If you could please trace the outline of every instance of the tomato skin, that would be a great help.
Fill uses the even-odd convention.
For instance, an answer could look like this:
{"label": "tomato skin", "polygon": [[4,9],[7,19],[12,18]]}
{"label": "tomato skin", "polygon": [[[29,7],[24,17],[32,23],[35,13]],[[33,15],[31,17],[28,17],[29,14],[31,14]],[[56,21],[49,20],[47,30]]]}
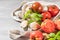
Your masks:
{"label": "tomato skin", "polygon": [[56,16],[59,12],[59,8],[55,5],[51,5],[49,6],[48,7],[48,11],[51,13],[52,17]]}
{"label": "tomato skin", "polygon": [[34,32],[30,33],[30,39],[34,40],[33,39],[35,38],[37,40],[36,38],[38,38],[38,40],[42,40],[43,39],[43,35],[42,32],[38,31],[32,31]]}
{"label": "tomato skin", "polygon": [[60,19],[56,20],[55,19],[56,29],[60,30]]}
{"label": "tomato skin", "polygon": [[[38,11],[40,12],[42,9],[42,7],[40,3],[38,2],[36,2],[32,4],[32,7],[33,11]],[[38,10],[38,9],[39,9],[40,10]]]}
{"label": "tomato skin", "polygon": [[55,23],[49,19],[47,19],[43,21],[41,25],[41,29],[45,32],[48,33],[54,32],[55,30]]}
{"label": "tomato skin", "polygon": [[38,11],[40,14],[43,10],[43,7],[41,5],[38,9]]}
{"label": "tomato skin", "polygon": [[47,19],[51,19],[51,15],[50,12],[46,11],[42,13],[43,18],[41,19],[43,20]]}

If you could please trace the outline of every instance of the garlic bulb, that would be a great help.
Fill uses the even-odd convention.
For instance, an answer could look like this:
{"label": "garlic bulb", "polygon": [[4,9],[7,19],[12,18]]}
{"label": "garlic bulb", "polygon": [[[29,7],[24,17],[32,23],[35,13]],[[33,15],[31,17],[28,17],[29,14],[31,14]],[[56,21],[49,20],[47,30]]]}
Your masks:
{"label": "garlic bulb", "polygon": [[28,23],[27,19],[26,21],[25,19],[24,22],[23,20],[21,24],[20,22],[20,26],[23,28],[27,27]]}
{"label": "garlic bulb", "polygon": [[40,26],[37,22],[33,22],[29,25],[32,30],[38,30],[36,29],[40,28]]}

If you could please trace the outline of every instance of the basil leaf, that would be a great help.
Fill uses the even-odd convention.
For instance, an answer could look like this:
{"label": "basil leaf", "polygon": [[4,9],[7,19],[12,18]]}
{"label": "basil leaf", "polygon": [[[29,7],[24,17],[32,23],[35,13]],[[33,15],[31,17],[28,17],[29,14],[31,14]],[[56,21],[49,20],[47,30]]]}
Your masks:
{"label": "basil leaf", "polygon": [[49,38],[51,39],[47,39],[50,40],[56,40],[53,38]]}
{"label": "basil leaf", "polygon": [[49,36],[51,37],[55,37],[55,33],[50,33]]}
{"label": "basil leaf", "polygon": [[60,36],[57,36],[57,40],[60,40]]}
{"label": "basil leaf", "polygon": [[29,22],[29,24],[35,21],[32,20],[27,21]]}
{"label": "basil leaf", "polygon": [[60,31],[58,31],[54,38],[55,40],[59,35],[60,37]]}
{"label": "basil leaf", "polygon": [[25,19],[29,18],[32,11],[30,10],[28,10],[24,15],[23,19]]}
{"label": "basil leaf", "polygon": [[35,21],[38,21],[42,19],[42,15],[41,14],[33,13],[31,15],[31,19]]}

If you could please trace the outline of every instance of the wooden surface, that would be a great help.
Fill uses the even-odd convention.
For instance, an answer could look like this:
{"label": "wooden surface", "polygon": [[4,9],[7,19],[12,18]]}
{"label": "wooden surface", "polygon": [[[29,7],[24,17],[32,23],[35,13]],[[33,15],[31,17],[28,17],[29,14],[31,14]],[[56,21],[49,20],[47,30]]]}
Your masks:
{"label": "wooden surface", "polygon": [[[13,20],[13,18],[11,17],[11,15],[14,10],[14,9],[18,8],[21,2],[24,0],[0,0],[0,40],[12,40],[9,38],[8,32],[11,29],[15,28],[15,29],[18,29],[19,28],[20,30],[23,30],[19,28],[19,23]],[[60,4],[60,3],[55,1],[55,3]],[[28,0],[28,1],[31,1],[31,0]],[[45,1],[45,0],[44,0]],[[47,0],[46,0],[47,1]],[[52,2],[52,1],[51,2]],[[54,2],[54,1],[53,1]]]}

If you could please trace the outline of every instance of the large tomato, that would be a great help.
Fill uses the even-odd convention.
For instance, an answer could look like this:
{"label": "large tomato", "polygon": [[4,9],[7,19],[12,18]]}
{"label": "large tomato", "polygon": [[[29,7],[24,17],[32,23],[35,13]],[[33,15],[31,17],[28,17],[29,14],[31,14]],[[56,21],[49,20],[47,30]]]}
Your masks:
{"label": "large tomato", "polygon": [[38,31],[34,31],[30,33],[30,40],[35,40],[33,39],[38,40],[42,40],[43,39],[43,35],[42,32]]}
{"label": "large tomato", "polygon": [[55,5],[50,5],[49,7],[48,5],[48,10],[51,14],[53,17],[57,15],[59,11],[59,8]]}
{"label": "large tomato", "polygon": [[47,19],[43,21],[41,25],[41,28],[44,32],[49,33],[56,31],[55,30],[55,24],[52,20],[48,19]]}

